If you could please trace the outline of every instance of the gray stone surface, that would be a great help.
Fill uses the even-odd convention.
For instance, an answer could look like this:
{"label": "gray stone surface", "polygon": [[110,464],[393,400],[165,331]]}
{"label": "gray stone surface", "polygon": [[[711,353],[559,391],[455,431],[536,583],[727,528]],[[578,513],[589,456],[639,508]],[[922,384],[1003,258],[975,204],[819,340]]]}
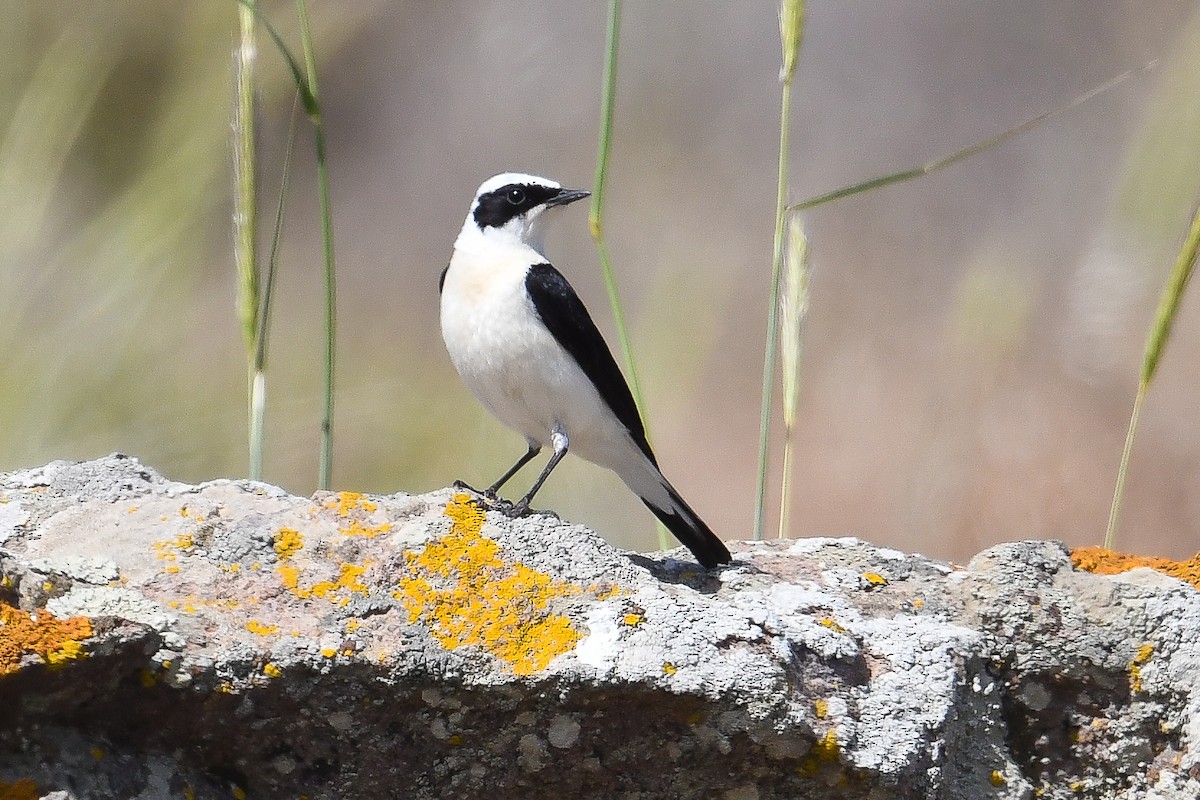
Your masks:
{"label": "gray stone surface", "polygon": [[0,626],[0,797],[125,798],[545,797],[690,798],[1198,798],[1200,785],[1200,591],[1146,569],[1108,578],[1075,571],[1059,542],[1029,541],[991,547],[962,568],[846,538],[732,544],[734,564],[705,573],[682,550],[643,556],[615,550],[588,529],[541,514],[514,521],[441,492],[379,496],[327,493],[300,499],[267,484],[222,480],[191,486],[168,481],[129,457],[115,457],[0,475],[0,599],[32,615],[36,624],[83,615],[91,634],[55,659],[25,652],[5,669],[5,628]]}

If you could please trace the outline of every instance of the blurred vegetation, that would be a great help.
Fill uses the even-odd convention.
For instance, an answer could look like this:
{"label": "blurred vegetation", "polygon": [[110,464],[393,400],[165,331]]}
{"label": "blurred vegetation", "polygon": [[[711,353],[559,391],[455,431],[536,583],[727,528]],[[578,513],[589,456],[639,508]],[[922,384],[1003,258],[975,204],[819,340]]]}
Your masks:
{"label": "blurred vegetation", "polygon": [[[1200,29],[1194,10],[1163,1],[1136,7],[1113,0],[885,10],[867,1],[809,5],[803,65],[796,77],[792,196],[801,197],[942,154],[1057,104],[1114,73],[1160,57],[1162,68],[1020,140],[937,176],[808,212],[814,266],[796,432],[791,535],[854,535],[958,559],[998,539],[1049,535],[1092,544],[1102,530],[1146,330],[1197,191],[1200,102],[1194,89]],[[245,473],[245,365],[234,301],[231,128],[237,4],[135,0],[113,5],[0,0],[0,197],[0,470],[125,450],[181,481]],[[463,391],[446,361],[436,327],[436,282],[475,185],[499,169],[526,169],[581,184],[593,162],[605,19],[602,5],[454,3],[313,5],[331,153],[340,255],[337,486],[372,491],[421,490],[498,473],[521,447]],[[696,5],[626,4],[606,235],[617,264],[659,459],[678,487],[724,537],[749,538],[753,512],[762,336],[776,152],[779,56],[775,2],[738,9],[710,0]],[[264,478],[301,494],[314,488],[322,387],[320,227],[308,141],[301,135],[274,325]],[[1188,300],[1147,406],[1121,517],[1130,548],[1185,556],[1200,547],[1200,427],[1194,424],[1200,325]],[[653,524],[613,477],[569,458],[538,500],[626,545],[649,546]],[[260,39],[258,69],[263,185],[275,190],[293,90],[283,61]],[[609,333],[602,285],[582,219],[551,233],[552,254]],[[299,42],[292,2],[264,4],[285,40]]]}

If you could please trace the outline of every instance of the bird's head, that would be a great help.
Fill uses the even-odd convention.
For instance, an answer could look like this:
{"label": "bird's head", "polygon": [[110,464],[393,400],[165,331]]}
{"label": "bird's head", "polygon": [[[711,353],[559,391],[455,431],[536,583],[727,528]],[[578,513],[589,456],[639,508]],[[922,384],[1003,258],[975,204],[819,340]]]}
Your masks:
{"label": "bird's head", "polygon": [[574,202],[590,195],[589,191],[566,189],[553,180],[521,173],[502,173],[487,180],[479,187],[464,226],[463,234],[491,239],[495,237],[513,239],[541,251],[540,224],[547,210]]}

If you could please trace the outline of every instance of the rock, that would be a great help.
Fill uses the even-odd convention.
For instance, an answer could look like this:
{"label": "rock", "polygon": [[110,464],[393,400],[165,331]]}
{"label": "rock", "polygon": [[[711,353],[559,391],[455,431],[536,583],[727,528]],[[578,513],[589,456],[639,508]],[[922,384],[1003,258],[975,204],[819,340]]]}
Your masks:
{"label": "rock", "polygon": [[0,798],[470,798],[600,797],[683,798],[1198,798],[1200,788],[1200,592],[1187,583],[1145,569],[1108,577],[1077,571],[1058,542],[1026,541],[990,548],[962,568],[845,538],[733,544],[734,565],[705,572],[682,550],[641,556],[613,549],[590,530],[543,514],[512,520],[448,489],[423,495],[322,493],[305,500],[258,482],[219,480],[193,486],[168,481],[127,456],[0,475]]}

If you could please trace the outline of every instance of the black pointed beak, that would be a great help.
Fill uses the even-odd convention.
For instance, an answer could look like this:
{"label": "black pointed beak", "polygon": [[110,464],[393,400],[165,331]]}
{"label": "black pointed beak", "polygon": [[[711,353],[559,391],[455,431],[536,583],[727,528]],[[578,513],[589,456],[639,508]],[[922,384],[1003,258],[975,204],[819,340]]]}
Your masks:
{"label": "black pointed beak", "polygon": [[586,190],[562,189],[558,194],[546,202],[547,207],[551,207],[565,205],[590,196],[591,192]]}

